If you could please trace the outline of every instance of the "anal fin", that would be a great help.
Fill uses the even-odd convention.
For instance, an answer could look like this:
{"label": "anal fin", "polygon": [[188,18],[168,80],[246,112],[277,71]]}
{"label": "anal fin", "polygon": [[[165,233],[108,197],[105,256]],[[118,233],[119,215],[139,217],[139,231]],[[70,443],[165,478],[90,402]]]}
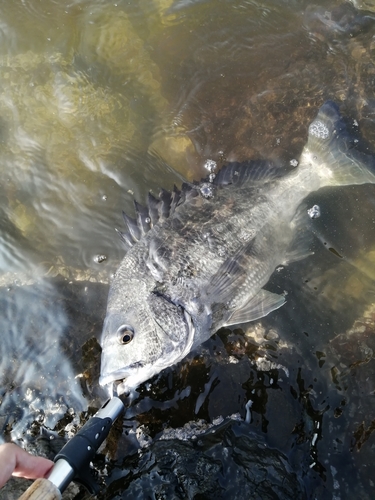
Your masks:
{"label": "anal fin", "polygon": [[228,319],[223,326],[229,326],[256,320],[267,315],[271,312],[281,307],[285,302],[285,297],[268,291],[263,289],[261,289],[258,293],[243,306],[235,311]]}
{"label": "anal fin", "polygon": [[306,204],[302,203],[298,209],[294,217],[291,222],[291,226],[294,234],[291,242],[282,263],[283,265],[302,260],[314,253],[311,248],[313,241],[313,236],[310,217],[308,215],[308,208]]}

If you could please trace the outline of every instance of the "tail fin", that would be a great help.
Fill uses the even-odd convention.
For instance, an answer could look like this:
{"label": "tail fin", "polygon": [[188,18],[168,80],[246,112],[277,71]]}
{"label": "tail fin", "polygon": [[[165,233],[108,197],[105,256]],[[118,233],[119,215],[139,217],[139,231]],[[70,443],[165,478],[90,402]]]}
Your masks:
{"label": "tail fin", "polygon": [[309,125],[308,140],[301,156],[300,165],[316,169],[321,181],[321,186],[336,185],[345,185],[375,183],[375,159],[373,155],[363,153],[355,149],[356,143],[350,136],[345,124],[340,115],[337,105],[331,101],[327,101],[320,109],[314,121]]}

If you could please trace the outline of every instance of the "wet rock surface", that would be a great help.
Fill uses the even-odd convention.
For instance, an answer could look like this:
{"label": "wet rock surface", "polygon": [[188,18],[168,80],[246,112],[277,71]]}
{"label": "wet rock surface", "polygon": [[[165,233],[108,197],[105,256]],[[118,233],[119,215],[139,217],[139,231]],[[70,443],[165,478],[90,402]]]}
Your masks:
{"label": "wet rock surface", "polygon": [[118,489],[118,497],[123,499],[152,497],[159,498],[228,498],[239,499],[252,497],[262,499],[281,498],[306,498],[304,488],[291,469],[285,456],[276,450],[269,448],[262,438],[250,430],[249,426],[243,422],[227,421],[188,441],[183,441],[175,439],[157,440],[137,458],[127,462],[124,477],[112,482],[108,488],[108,493],[113,495]]}

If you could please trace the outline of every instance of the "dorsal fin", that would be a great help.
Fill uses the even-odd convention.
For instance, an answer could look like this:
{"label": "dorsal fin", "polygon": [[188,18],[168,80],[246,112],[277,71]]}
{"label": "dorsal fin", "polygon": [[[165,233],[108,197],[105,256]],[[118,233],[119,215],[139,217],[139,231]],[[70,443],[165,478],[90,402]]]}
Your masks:
{"label": "dorsal fin", "polygon": [[171,201],[172,197],[170,192],[163,189],[163,188],[160,190],[159,197],[159,220],[161,221],[165,220],[169,217],[170,213]]}
{"label": "dorsal fin", "polygon": [[173,191],[171,194],[171,201],[170,212],[173,213],[178,205],[181,198],[181,193],[176,186],[174,184]]}
{"label": "dorsal fin", "polygon": [[133,246],[134,242],[133,237],[132,239],[129,232],[122,232],[115,228],[115,230],[123,243],[127,246],[125,247],[129,247]]}
{"label": "dorsal fin", "polygon": [[[181,190],[174,186],[172,193],[162,188],[157,199],[149,192],[147,206],[145,207],[134,200],[136,219],[130,217],[123,212],[123,217],[128,230],[124,232],[116,230],[122,240],[127,246],[131,246],[138,241],[153,227],[158,223],[167,220],[175,211],[178,206],[186,202],[189,202],[200,193],[199,187],[201,183],[196,182],[192,183],[183,183]],[[228,164],[221,168],[213,182],[216,186],[225,186],[231,184],[239,185],[249,182],[254,184],[267,182],[285,174],[285,170],[266,160],[257,160],[259,161],[233,162]],[[207,184],[207,178],[201,181]]]}
{"label": "dorsal fin", "polygon": [[126,224],[128,228],[128,233],[130,237],[130,241],[136,242],[139,241],[141,233],[136,220],[130,217],[123,211],[122,213],[124,221]]}
{"label": "dorsal fin", "polygon": [[272,162],[268,160],[250,160],[243,162],[231,162],[222,167],[216,176],[213,182],[215,185],[222,186],[230,184],[241,185],[247,182],[251,182],[252,184],[263,183],[273,180],[285,174],[285,170],[276,165]]}
{"label": "dorsal fin", "polygon": [[155,225],[159,222],[162,222],[169,218],[175,211],[178,205],[184,202],[186,198],[186,192],[191,191],[191,186],[187,184],[183,184],[181,192],[175,185],[172,192],[162,189],[160,190],[159,198],[155,198],[151,193],[148,193],[148,202],[146,208],[134,200],[134,204],[136,216],[135,219],[123,212],[123,218],[127,227],[125,232],[115,229],[121,240],[127,247],[131,247],[136,243]]}
{"label": "dorsal fin", "polygon": [[134,203],[136,214],[136,221],[141,233],[141,236],[145,235],[150,229],[151,227],[151,219],[149,214],[149,210],[148,208],[141,205],[135,200],[134,199]]}
{"label": "dorsal fin", "polygon": [[158,208],[159,200],[156,198],[149,192],[148,195],[148,204],[149,214],[151,221],[152,226],[156,224],[157,223],[159,219],[159,215]]}

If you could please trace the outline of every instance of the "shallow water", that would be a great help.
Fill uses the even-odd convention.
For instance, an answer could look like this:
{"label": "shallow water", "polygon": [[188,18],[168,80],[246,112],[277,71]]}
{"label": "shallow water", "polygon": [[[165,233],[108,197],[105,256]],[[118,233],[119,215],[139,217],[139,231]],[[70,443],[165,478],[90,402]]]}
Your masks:
{"label": "shallow water", "polygon": [[[361,146],[375,152],[375,124],[374,3],[330,1],[151,0],[107,2],[101,1],[0,1],[0,292],[2,341],[0,370],[1,390],[0,420],[3,440],[13,439],[38,452],[54,453],[38,434],[43,429],[68,438],[106,397],[98,387],[100,349],[98,344],[110,277],[125,252],[113,229],[122,226],[121,209],[132,212],[132,197],[143,203],[147,192],[203,176],[205,160],[226,161],[269,158],[288,163],[298,158],[307,136],[307,127],[326,98],[338,102],[353,134],[360,132]],[[278,498],[371,498],[375,411],[373,400],[374,356],[374,309],[375,245],[373,187],[366,186],[314,193],[306,203],[321,206],[323,216],[316,223],[315,256],[277,271],[267,288],[288,293],[287,304],[260,322],[222,331],[178,365],[142,387],[95,465],[108,472],[102,498],[210,498],[244,498],[259,491],[266,499],[284,473],[289,478]],[[178,439],[183,427],[202,418],[207,426],[220,417],[228,420],[218,429],[197,424],[183,447]],[[189,468],[197,427],[203,426],[207,433],[198,447],[201,467]],[[169,460],[158,439],[147,449],[145,444],[170,430]],[[268,450],[258,464],[252,442]],[[236,455],[236,446],[243,435],[253,436],[253,441],[242,440],[244,448]],[[220,488],[202,480],[209,474],[219,481]],[[268,467],[269,477],[261,477],[260,471]],[[105,466],[105,455],[114,461]],[[232,479],[237,489],[228,489]]]}

